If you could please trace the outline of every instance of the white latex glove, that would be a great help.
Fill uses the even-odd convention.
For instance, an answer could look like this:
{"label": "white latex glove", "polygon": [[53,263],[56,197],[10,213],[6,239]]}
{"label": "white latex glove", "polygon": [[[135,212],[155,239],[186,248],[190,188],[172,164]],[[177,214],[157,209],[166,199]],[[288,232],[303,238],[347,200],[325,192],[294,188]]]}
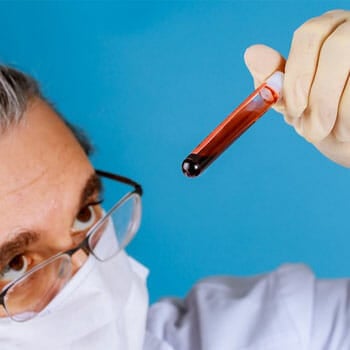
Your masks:
{"label": "white latex glove", "polygon": [[310,19],[295,31],[287,61],[276,51],[264,45],[255,45],[248,48],[245,53],[245,61],[248,68],[253,77],[255,85],[259,84],[277,70],[285,71],[285,76],[283,91],[283,99],[276,105],[275,109],[283,114],[287,123],[293,126],[298,133],[314,145],[319,151],[332,160],[346,167],[350,167],[350,83],[349,79],[350,69],[350,11],[336,10],[326,13],[322,16]]}

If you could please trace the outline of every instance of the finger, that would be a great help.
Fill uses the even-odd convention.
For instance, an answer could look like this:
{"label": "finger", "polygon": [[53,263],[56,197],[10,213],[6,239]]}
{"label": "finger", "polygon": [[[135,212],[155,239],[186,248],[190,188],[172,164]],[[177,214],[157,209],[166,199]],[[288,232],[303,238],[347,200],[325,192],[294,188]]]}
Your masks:
{"label": "finger", "polygon": [[302,125],[304,137],[312,142],[319,141],[325,138],[330,134],[334,127],[336,122],[340,100],[345,87],[349,73],[350,65],[350,47],[349,43],[350,27],[350,22],[344,22],[330,35],[324,43],[321,50],[316,74],[311,89],[308,106],[302,118]]}
{"label": "finger", "polygon": [[252,75],[256,86],[260,85],[264,81],[277,70],[284,71],[285,59],[275,50],[267,46],[263,45],[254,45],[248,48],[247,48],[244,55],[244,59],[248,69]]}
{"label": "finger", "polygon": [[337,10],[325,14],[319,17],[309,20],[296,30],[294,34],[288,59],[285,68],[285,77],[283,94],[287,113],[290,118],[297,118],[302,115],[308,104],[309,93],[316,70],[320,49],[323,43],[332,32],[345,20],[348,15],[346,11]]}
{"label": "finger", "polygon": [[350,78],[348,75],[347,83],[342,95],[338,110],[338,114],[335,126],[333,132],[337,140],[343,142],[350,142]]}

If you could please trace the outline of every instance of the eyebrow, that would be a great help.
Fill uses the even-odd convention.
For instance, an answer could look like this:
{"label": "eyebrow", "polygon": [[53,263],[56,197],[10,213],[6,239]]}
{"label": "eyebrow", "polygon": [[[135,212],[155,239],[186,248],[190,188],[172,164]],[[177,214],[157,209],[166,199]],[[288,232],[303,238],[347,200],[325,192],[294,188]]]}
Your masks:
{"label": "eyebrow", "polygon": [[[30,245],[36,242],[40,239],[40,234],[36,232],[32,231],[25,231],[15,234],[11,239],[4,243],[0,247],[0,272],[6,263],[12,258],[21,252]],[[81,192],[80,197],[79,206],[77,209],[78,212],[82,206],[86,204],[87,200],[93,195],[102,191],[102,184],[99,176],[94,172],[88,179],[85,184]]]}
{"label": "eyebrow", "polygon": [[93,173],[88,179],[82,191],[81,192],[79,205],[78,210],[83,206],[86,204],[87,200],[95,194],[97,193],[101,193],[102,191],[102,183],[100,177],[95,173]]}

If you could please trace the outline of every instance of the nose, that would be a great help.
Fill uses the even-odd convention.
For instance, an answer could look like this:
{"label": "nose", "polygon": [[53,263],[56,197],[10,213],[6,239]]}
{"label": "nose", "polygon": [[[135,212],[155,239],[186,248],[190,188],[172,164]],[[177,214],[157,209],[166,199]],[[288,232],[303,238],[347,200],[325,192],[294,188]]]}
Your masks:
{"label": "nose", "polygon": [[81,249],[74,253],[71,259],[72,263],[72,273],[73,275],[81,268],[88,258],[88,254],[87,254]]}

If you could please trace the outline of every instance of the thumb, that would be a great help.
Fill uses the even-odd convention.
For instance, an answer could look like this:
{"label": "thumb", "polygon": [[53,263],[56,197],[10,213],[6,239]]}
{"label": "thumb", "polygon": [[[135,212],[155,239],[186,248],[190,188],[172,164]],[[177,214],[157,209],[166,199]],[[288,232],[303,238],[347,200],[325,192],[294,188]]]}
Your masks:
{"label": "thumb", "polygon": [[285,59],[275,50],[267,46],[263,45],[253,45],[246,49],[244,56],[245,63],[248,69],[253,77],[255,86],[260,85],[264,81],[277,70],[284,71],[285,63]]}
{"label": "thumb", "polygon": [[[244,56],[245,63],[253,78],[255,87],[259,86],[263,82],[271,75],[276,71],[280,71],[284,72],[285,64],[286,62],[279,52],[267,46],[263,45],[253,45],[246,49]],[[272,107],[279,112],[285,115],[285,109],[283,97]]]}

